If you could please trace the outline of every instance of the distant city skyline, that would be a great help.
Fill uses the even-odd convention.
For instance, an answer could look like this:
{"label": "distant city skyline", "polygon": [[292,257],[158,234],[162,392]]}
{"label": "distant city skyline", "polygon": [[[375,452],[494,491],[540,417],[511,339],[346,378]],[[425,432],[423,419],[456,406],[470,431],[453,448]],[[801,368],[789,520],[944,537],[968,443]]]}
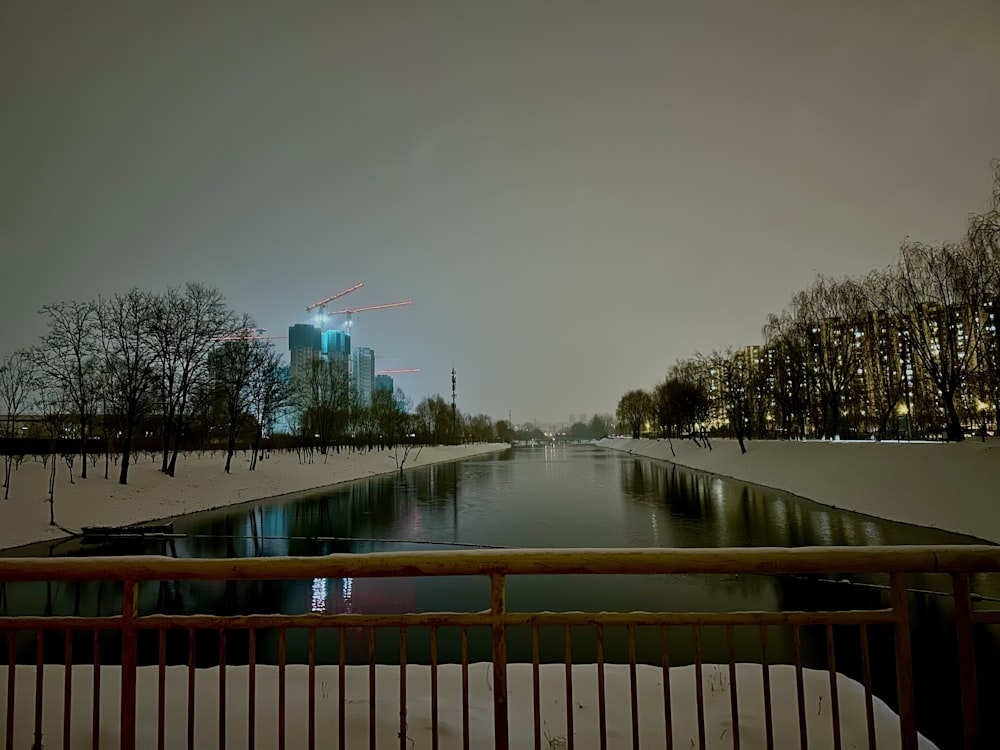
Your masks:
{"label": "distant city skyline", "polygon": [[761,343],[761,325],[819,274],[856,277],[891,263],[904,237],[933,243],[961,239],[968,213],[984,210],[990,196],[991,158],[1000,157],[1000,4],[987,0],[950,4],[927,0],[825,5],[779,0],[697,3],[507,2],[494,4],[396,3],[386,6],[220,0],[194,4],[8,0],[0,9],[0,309],[0,355],[36,344],[45,327],[42,304],[200,282],[220,288],[232,306],[278,337],[296,323],[311,323],[305,306],[364,281],[339,310],[409,300],[413,305],[352,315],[352,344],[374,349],[379,367],[420,369],[394,380],[415,403],[437,393],[450,402],[453,365],[459,410],[522,423],[560,424],[568,415],[611,413],[625,390],[652,387],[676,360],[716,349]]}

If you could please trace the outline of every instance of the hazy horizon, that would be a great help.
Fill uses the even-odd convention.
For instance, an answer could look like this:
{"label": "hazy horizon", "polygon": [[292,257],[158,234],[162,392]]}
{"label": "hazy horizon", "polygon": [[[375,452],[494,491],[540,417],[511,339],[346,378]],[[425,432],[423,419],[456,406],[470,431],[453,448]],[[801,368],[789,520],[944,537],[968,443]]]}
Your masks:
{"label": "hazy horizon", "polygon": [[571,415],[611,412],[626,389],[651,387],[675,360],[711,350],[760,342],[763,322],[817,275],[857,276],[891,263],[903,238],[935,242],[960,239],[969,213],[985,209],[991,193],[991,158],[1000,157],[1000,9],[996,2],[805,5],[797,2],[467,4],[438,2],[346,6],[317,2],[32,2],[0,1],[0,270],[0,355],[37,343],[46,323],[36,311],[51,302],[202,282],[222,289],[231,305],[277,336],[306,319],[305,305],[363,281],[366,286],[343,300],[350,308],[412,299],[413,306],[358,315],[352,343],[375,348],[378,369],[420,368],[395,380],[414,401],[436,393],[450,399],[450,370],[456,367],[460,410],[523,422],[561,423]]}

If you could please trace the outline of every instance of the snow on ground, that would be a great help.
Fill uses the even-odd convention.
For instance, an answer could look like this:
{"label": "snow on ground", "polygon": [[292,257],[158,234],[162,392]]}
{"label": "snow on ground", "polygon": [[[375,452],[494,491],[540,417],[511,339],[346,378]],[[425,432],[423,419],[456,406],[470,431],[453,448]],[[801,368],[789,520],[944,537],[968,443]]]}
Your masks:
{"label": "snow on ground", "polygon": [[[79,479],[80,461],[74,462],[74,483],[70,484],[68,467],[59,459],[55,496],[55,527],[49,525],[49,473],[40,460],[29,459],[12,472],[9,500],[0,500],[0,549],[62,538],[84,526],[119,526],[165,518],[203,510],[317,488],[398,470],[395,450],[360,453],[332,453],[327,457],[316,455],[312,464],[301,463],[295,454],[271,453],[269,458],[258,461],[256,470],[249,472],[249,453],[239,452],[234,456],[231,475],[224,472],[225,453],[189,454],[179,458],[174,479],[159,472],[160,455],[151,460],[148,454],[140,454],[129,470],[128,485],[118,484],[118,466],[110,465],[109,479],[104,479],[104,461],[102,455],[95,466],[88,466],[88,480]],[[405,460],[404,469],[506,449],[507,444],[474,444],[455,446],[429,446],[414,448]]]}
{"label": "snow on ground", "polygon": [[[706,748],[733,748],[729,666],[704,664],[702,677]],[[740,746],[750,750],[767,747],[761,666],[743,663],[736,667]],[[566,748],[565,665],[540,665],[541,746],[548,748]],[[573,735],[577,748],[599,748],[599,709],[596,665],[573,666]],[[774,748],[799,747],[799,734],[795,672],[792,666],[778,665],[770,667]],[[605,712],[609,748],[631,747],[630,673],[628,665],[605,665]],[[809,748],[819,750],[834,747],[829,673],[804,669],[804,702]],[[664,734],[662,669],[638,664],[637,683],[640,747],[662,747]],[[511,748],[533,747],[533,696],[530,664],[515,664],[508,667],[508,711]],[[698,747],[695,669],[689,666],[670,669],[674,748]],[[470,746],[478,749],[493,748],[492,665],[478,662],[469,666]],[[431,747],[430,667],[410,664],[406,669],[407,694],[406,735],[413,749]],[[439,708],[438,731],[441,749],[462,747],[461,666],[441,665],[438,669]],[[368,666],[348,666],[345,672],[345,733],[348,747],[368,747]],[[378,748],[399,746],[399,667],[376,667],[376,735]],[[840,674],[837,679],[841,740],[843,748],[868,747],[864,688],[858,683]],[[237,750],[248,747],[248,667],[228,667],[226,673],[226,747]],[[277,666],[257,666],[255,678],[255,748],[277,747]],[[195,747],[214,747],[218,741],[219,689],[218,667],[196,671]],[[286,676],[286,747],[307,747],[308,670],[303,665],[288,665]],[[315,676],[317,746],[335,746],[338,734],[338,667],[318,665]],[[166,668],[166,748],[186,748],[188,668],[177,666]],[[157,747],[157,666],[139,667],[137,679],[137,748]],[[44,669],[43,740],[46,747],[63,747],[64,666],[49,666]],[[90,747],[93,673],[91,666],[74,666],[72,674],[72,747]],[[34,716],[35,667],[19,666],[15,678],[15,747],[31,747]],[[101,747],[118,747],[120,712],[120,673],[118,667],[102,667]],[[898,718],[880,699],[874,698],[874,721],[878,748],[900,748]],[[7,669],[0,666],[0,705],[7,705]],[[921,736],[920,748],[935,747]]]}
{"label": "snow on ground", "polygon": [[826,441],[746,441],[747,453],[742,456],[737,441],[713,439],[711,452],[687,440],[673,439],[674,457],[667,440],[605,439],[598,444],[614,449],[785,491],[827,505],[902,522],[943,529],[1000,543],[1000,507],[996,495],[1000,482],[1000,441],[967,440],[959,444]]}

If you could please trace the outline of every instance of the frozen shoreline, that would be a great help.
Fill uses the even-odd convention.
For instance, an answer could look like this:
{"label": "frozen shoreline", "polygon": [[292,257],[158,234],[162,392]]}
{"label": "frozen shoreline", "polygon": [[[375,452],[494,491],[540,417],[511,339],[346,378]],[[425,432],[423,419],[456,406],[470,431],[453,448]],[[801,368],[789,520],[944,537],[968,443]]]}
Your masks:
{"label": "frozen shoreline", "polygon": [[1000,517],[995,496],[1000,483],[1000,442],[993,440],[984,443],[971,439],[958,444],[803,441],[746,441],[747,453],[742,456],[736,440],[712,439],[712,450],[698,447],[692,441],[673,439],[674,457],[668,440],[607,438],[597,445],[788,492],[830,506],[897,521],[970,535],[994,543],[1000,543]]}
{"label": "frozen shoreline", "polygon": [[[110,467],[109,479],[105,479],[103,458],[88,468],[89,479],[79,479],[80,461],[74,463],[74,483],[70,485],[68,467],[59,459],[55,495],[55,526],[49,526],[48,472],[38,460],[28,460],[11,473],[10,499],[0,502],[3,523],[0,527],[0,549],[62,539],[84,526],[119,526],[141,523],[231,505],[315,489],[398,470],[393,450],[332,454],[326,457],[315,455],[313,464],[301,464],[295,454],[275,453],[257,463],[256,471],[248,471],[249,458],[241,452],[234,456],[231,475],[224,472],[224,454],[186,455],[179,459],[174,479],[159,472],[160,456],[139,455],[129,471],[129,485],[119,485],[117,466]],[[403,470],[485,454],[508,448],[507,444],[475,444],[452,446],[427,446],[415,448],[406,459]]]}
{"label": "frozen shoreline", "polygon": [[[727,665],[705,664],[702,677],[706,743],[709,748],[732,748],[731,689]],[[741,747],[766,748],[761,666],[740,663],[736,667]],[[573,666],[573,734],[576,748],[598,748],[600,738],[596,664]],[[540,665],[540,717],[544,747],[567,747],[564,664]],[[671,719],[674,748],[694,747],[698,740],[695,667],[670,668]],[[606,693],[604,709],[609,747],[627,747],[631,740],[630,677],[628,664],[605,664]],[[834,748],[829,672],[804,668],[805,714],[809,748]],[[770,678],[775,748],[798,746],[799,734],[794,666],[771,665]],[[664,731],[662,669],[639,664],[636,671],[640,743],[644,747],[663,746]],[[509,664],[507,670],[510,747],[534,747],[531,664]],[[485,663],[469,664],[469,728],[471,748],[493,748],[492,665]],[[445,664],[438,667],[438,733],[441,748],[462,747],[462,685],[459,665]],[[431,746],[430,666],[407,665],[406,734],[412,748]],[[400,669],[396,666],[376,666],[376,735],[378,747],[399,746]],[[367,665],[345,667],[345,737],[349,746],[367,746],[369,714]],[[247,666],[226,667],[225,716],[228,747],[247,748],[249,677]],[[195,689],[195,746],[213,746],[218,736],[219,672],[215,667],[197,670]],[[277,667],[258,664],[255,671],[255,747],[276,747]],[[865,696],[862,684],[838,674],[841,744],[844,748],[867,746]],[[187,728],[188,671],[186,666],[169,666],[165,671],[166,747],[184,747]],[[287,666],[286,747],[306,747],[309,687],[307,666]],[[338,735],[338,666],[320,666],[315,671],[316,736],[331,747]],[[137,683],[137,747],[156,747],[157,718],[157,666],[139,667]],[[72,668],[71,738],[74,745],[90,744],[93,667],[77,665]],[[65,666],[45,666],[44,687],[47,710],[43,732],[46,746],[61,746]],[[115,746],[119,739],[120,674],[118,666],[103,666],[102,673],[101,746]],[[900,747],[898,716],[879,699],[874,698],[873,715],[878,747]],[[35,667],[19,665],[15,681],[16,705],[31,706],[34,699]],[[32,737],[32,711],[17,711],[14,732],[17,747],[28,747]],[[7,668],[0,668],[0,704],[6,704]],[[929,749],[935,746],[921,735],[918,746]]]}

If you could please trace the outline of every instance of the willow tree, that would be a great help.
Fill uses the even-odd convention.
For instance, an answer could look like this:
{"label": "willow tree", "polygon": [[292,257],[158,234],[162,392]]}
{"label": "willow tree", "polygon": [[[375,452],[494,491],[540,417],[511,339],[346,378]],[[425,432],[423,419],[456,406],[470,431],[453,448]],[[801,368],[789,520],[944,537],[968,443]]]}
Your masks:
{"label": "willow tree", "polygon": [[808,375],[808,381],[817,400],[821,434],[825,437],[839,436],[842,410],[845,395],[855,380],[861,356],[861,320],[866,309],[865,299],[858,282],[849,279],[837,280],[819,275],[809,288],[796,294],[781,314],[770,318],[764,332],[770,346],[780,341],[797,352]]}
{"label": "willow tree", "polygon": [[982,358],[972,355],[981,348],[988,321],[982,313],[988,290],[989,274],[984,272],[983,259],[974,249],[962,244],[930,245],[908,241],[901,247],[897,263],[881,276],[877,294],[895,325],[906,334],[915,359],[923,372],[937,389],[944,414],[946,436],[951,442],[964,440],[961,418],[956,407],[956,396],[982,363]]}
{"label": "willow tree", "polygon": [[639,438],[645,422],[652,412],[652,397],[649,392],[637,388],[626,393],[620,398],[616,412],[619,422],[629,428],[633,438]]}
{"label": "willow tree", "polygon": [[993,160],[993,187],[990,208],[981,214],[974,214],[970,217],[967,235],[967,243],[973,257],[981,266],[984,274],[985,298],[981,313],[984,318],[984,330],[977,356],[981,361],[981,377],[993,406],[995,424],[1000,425],[1000,159]]}

